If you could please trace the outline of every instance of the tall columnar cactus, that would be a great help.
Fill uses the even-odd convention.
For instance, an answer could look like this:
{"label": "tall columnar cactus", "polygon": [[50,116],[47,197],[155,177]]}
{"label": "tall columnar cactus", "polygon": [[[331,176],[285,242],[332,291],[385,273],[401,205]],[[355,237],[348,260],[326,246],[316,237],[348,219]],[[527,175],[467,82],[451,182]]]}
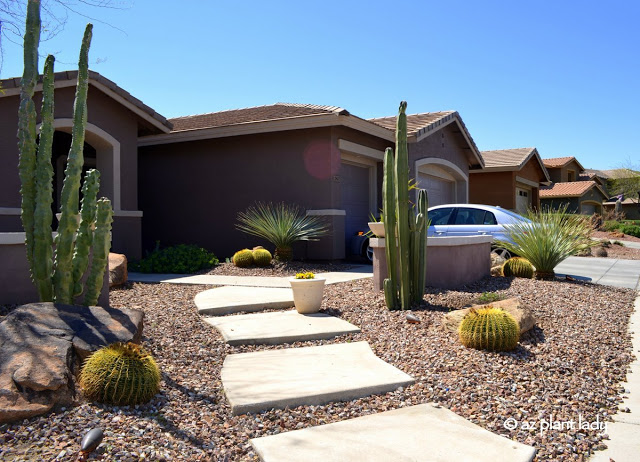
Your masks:
{"label": "tall columnar cactus", "polygon": [[22,210],[21,217],[26,236],[27,257],[31,268],[31,275],[39,294],[40,300],[71,304],[82,291],[81,280],[87,268],[89,255],[93,249],[93,264],[88,278],[85,304],[95,304],[102,287],[110,243],[111,205],[108,199],[95,200],[100,183],[97,171],[89,171],[85,179],[80,227],[78,229],[78,210],[80,179],[83,165],[84,136],[87,119],[88,67],[88,54],[92,33],[92,24],[87,25],[81,48],[73,118],[72,139],[62,190],[61,209],[62,213],[55,242],[55,253],[52,246],[51,213],[53,168],[51,162],[54,127],[54,59],[51,55],[46,60],[43,79],[42,123],[39,142],[37,142],[35,106],[33,96],[38,75],[38,51],[40,28],[40,1],[29,0],[24,45],[24,72],[22,80],[19,115],[18,143],[20,155],[19,170],[21,180]]}
{"label": "tall columnar cactus", "polygon": [[419,190],[417,196],[417,215],[409,205],[409,173],[407,135],[406,102],[401,102],[396,126],[396,154],[389,148],[385,151],[384,164],[383,193],[383,216],[386,239],[386,253],[389,276],[384,282],[385,301],[389,309],[409,309],[412,303],[418,303],[423,298],[426,274],[426,252],[428,199],[426,190]]}

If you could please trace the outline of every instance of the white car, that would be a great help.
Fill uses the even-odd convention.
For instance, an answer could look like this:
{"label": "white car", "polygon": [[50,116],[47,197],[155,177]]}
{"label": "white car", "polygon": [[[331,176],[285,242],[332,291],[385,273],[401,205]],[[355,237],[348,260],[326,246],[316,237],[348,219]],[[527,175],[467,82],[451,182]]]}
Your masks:
{"label": "white car", "polygon": [[[500,207],[476,204],[447,204],[432,207],[428,209],[428,216],[430,223],[428,230],[428,237],[461,236],[490,235],[496,240],[511,241],[505,231],[510,225],[521,221],[530,222],[528,219],[509,210]],[[513,255],[505,249],[496,247],[492,251],[506,259]]]}

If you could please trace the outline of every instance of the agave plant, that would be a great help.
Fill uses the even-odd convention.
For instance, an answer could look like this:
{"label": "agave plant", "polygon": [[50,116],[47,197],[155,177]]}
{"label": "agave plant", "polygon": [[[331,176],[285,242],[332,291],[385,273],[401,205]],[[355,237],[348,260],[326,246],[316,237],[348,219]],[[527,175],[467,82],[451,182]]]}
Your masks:
{"label": "agave plant", "polygon": [[512,242],[496,240],[496,245],[529,260],[536,270],[535,275],[537,279],[549,279],[555,277],[554,268],[566,258],[594,245],[594,241],[590,240],[591,228],[584,216],[566,213],[566,206],[556,210],[546,209],[540,212],[529,212],[527,217],[531,221],[520,221],[508,226],[504,233]]}
{"label": "agave plant", "polygon": [[238,219],[240,223],[236,225],[238,229],[251,235],[263,238],[275,246],[275,259],[282,261],[288,261],[292,259],[292,247],[295,242],[303,240],[314,241],[328,233],[328,229],[323,219],[317,216],[304,215],[298,206],[284,203],[263,203],[259,202],[242,212],[238,213]]}

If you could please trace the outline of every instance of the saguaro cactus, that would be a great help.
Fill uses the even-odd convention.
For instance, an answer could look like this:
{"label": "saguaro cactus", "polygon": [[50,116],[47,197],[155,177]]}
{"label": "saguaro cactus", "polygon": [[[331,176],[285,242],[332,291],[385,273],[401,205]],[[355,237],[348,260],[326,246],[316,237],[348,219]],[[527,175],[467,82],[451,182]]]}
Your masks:
{"label": "saguaro cactus", "polygon": [[424,293],[426,270],[427,209],[428,207],[427,190],[419,190],[417,196],[417,215],[409,205],[408,177],[409,173],[407,135],[406,102],[401,102],[396,126],[396,153],[394,158],[392,149],[388,148],[385,152],[384,163],[383,194],[383,216],[386,239],[386,253],[389,276],[384,282],[385,301],[389,309],[409,309],[412,303],[419,303]]}
{"label": "saguaro cactus", "polygon": [[38,51],[40,28],[40,1],[29,0],[27,11],[27,24],[24,43],[24,65],[19,114],[18,144],[20,153],[19,171],[21,180],[22,210],[21,216],[26,235],[27,256],[30,264],[32,278],[37,288],[41,301],[53,301],[70,304],[82,293],[81,280],[87,268],[89,254],[93,249],[93,263],[87,282],[87,292],[85,303],[95,304],[101,289],[110,243],[110,228],[112,220],[112,209],[108,199],[96,200],[99,183],[98,171],[88,171],[83,189],[82,220],[78,229],[78,209],[80,178],[82,173],[84,137],[87,118],[88,68],[88,54],[92,33],[92,24],[87,24],[80,53],[78,77],[74,107],[71,149],[68,156],[62,192],[61,209],[62,214],[55,243],[55,253],[52,248],[51,212],[53,171],[51,161],[54,126],[54,76],[53,71],[54,59],[51,55],[46,60],[43,81],[42,123],[39,144],[36,137],[36,115],[33,96],[38,74]]}

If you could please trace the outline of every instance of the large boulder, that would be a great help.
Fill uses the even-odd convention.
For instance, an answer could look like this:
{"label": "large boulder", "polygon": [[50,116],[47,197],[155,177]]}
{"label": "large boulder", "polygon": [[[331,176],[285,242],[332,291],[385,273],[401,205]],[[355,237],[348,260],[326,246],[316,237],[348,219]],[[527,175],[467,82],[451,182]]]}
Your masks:
{"label": "large boulder", "polygon": [[121,254],[113,253],[109,253],[109,287],[119,286],[119,285],[125,284],[128,278],[127,261],[126,255]]}
{"label": "large boulder", "polygon": [[502,309],[512,315],[519,324],[521,334],[533,328],[536,322],[536,320],[531,311],[528,307],[522,306],[518,298],[510,298],[505,300],[479,305],[474,305],[468,308],[452,311],[444,315],[442,319],[442,323],[445,328],[452,332],[457,332],[460,324],[465,315],[473,308],[480,308],[489,306]]}
{"label": "large boulder", "polygon": [[105,345],[116,342],[139,342],[142,334],[144,313],[138,310],[80,306],[49,303],[35,303],[18,307],[7,315],[0,323],[0,417],[0,423],[26,418],[45,413],[57,405],[67,405],[73,403],[75,396],[74,377],[82,360],[92,352]]}

